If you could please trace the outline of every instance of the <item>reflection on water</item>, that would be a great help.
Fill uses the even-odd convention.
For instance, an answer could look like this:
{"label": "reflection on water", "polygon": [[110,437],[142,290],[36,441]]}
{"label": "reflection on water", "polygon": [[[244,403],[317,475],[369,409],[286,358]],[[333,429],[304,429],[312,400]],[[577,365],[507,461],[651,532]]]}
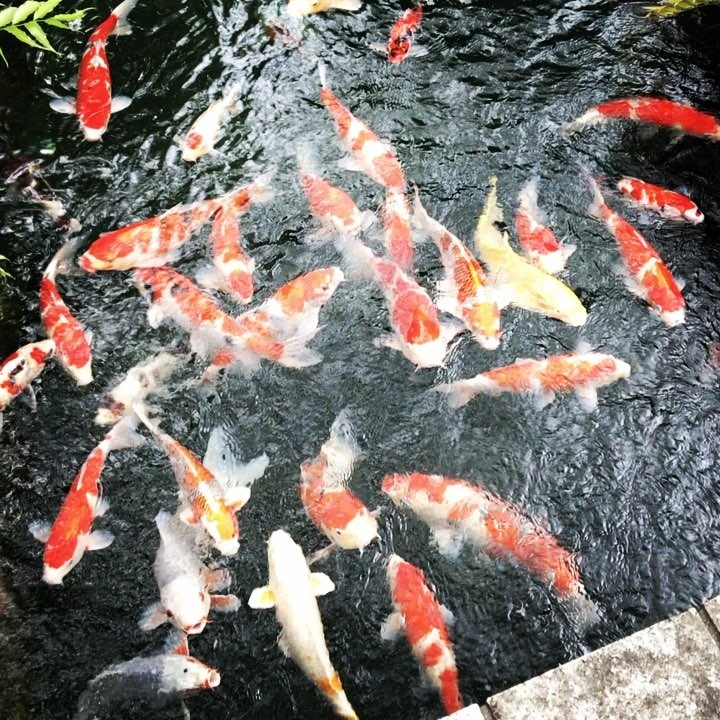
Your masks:
{"label": "reflection on water", "polygon": [[[394,146],[429,213],[469,243],[491,174],[499,175],[498,196],[511,218],[518,192],[534,171],[541,175],[541,201],[561,239],[578,245],[564,277],[590,311],[587,324],[579,330],[517,309],[503,313],[504,341],[492,354],[463,336],[445,368],[416,371],[399,353],[375,347],[372,340],[389,328],[383,296],[376,286],[345,281],[322,312],[323,328],[311,344],[325,360],[311,369],[295,370],[267,364],[250,379],[229,374],[210,396],[191,384],[202,368],[189,360],[174,378],[173,394],[159,400],[165,430],[200,454],[213,428],[221,422],[236,434],[245,459],[267,452],[271,463],[241,515],[241,552],[226,562],[236,577],[231,590],[243,600],[267,579],[265,540],[281,526],[309,553],[325,542],[304,514],[296,489],[301,461],[315,456],[339,410],[350,405],[363,451],[351,487],[371,508],[381,507],[382,554],[393,550],[421,567],[457,620],[453,634],[463,696],[474,702],[720,592],[716,437],[720,426],[717,367],[707,359],[720,334],[718,253],[717,145],[617,122],[564,139],[558,126],[608,97],[661,93],[720,115],[714,49],[699,39],[718,15],[712,10],[663,24],[645,21],[628,5],[603,1],[446,3],[428,8],[417,39],[430,53],[394,66],[367,46],[382,41],[400,10],[394,2],[369,3],[361,13],[316,15],[305,24],[299,47],[269,41],[261,20],[274,10],[265,4],[184,0],[176,5],[140,3],[132,13],[133,36],[113,39],[109,51],[115,92],[133,95],[133,105],[113,117],[101,144],[83,143],[75,119],[50,112],[46,91],[66,95],[83,49],[82,37],[63,34],[56,44],[67,56],[40,56],[31,82],[13,84],[6,129],[12,145],[30,158],[45,157],[44,173],[83,227],[84,248],[100,233],[179,204],[219,194],[276,166],[276,200],[253,208],[241,225],[247,249],[256,261],[256,301],[302,271],[342,262],[332,246],[302,244],[314,226],[297,178],[296,143],[309,143],[328,179],[346,189],[363,209],[377,210],[383,193],[366,177],[338,169],[339,148],[332,121],[320,103],[316,58],[323,57],[331,85],[342,101]],[[99,522],[117,537],[110,549],[87,554],[60,588],[41,584],[42,549],[26,530],[32,520],[54,518],[74,473],[102,434],[92,422],[103,390],[128,368],[164,346],[185,349],[187,338],[173,326],[149,329],[143,302],[124,273],[62,277],[59,282],[67,303],[94,334],[95,383],[81,390],[55,365],[39,381],[37,413],[18,401],[6,414],[2,434],[0,528],[0,662],[6,674],[0,693],[3,718],[69,718],[88,680],[111,664],[159,651],[163,632],[144,633],[136,626],[144,608],[158,596],[151,570],[158,539],[153,519],[160,508],[174,508],[177,488],[165,456],[151,445],[111,455],[103,480],[111,511]],[[577,552],[586,588],[603,613],[599,625],[581,634],[546,585],[515,566],[476,558],[467,550],[454,561],[440,556],[422,522],[393,508],[379,490],[384,473],[417,469],[476,480],[544,521],[565,547]],[[320,599],[328,647],[349,698],[361,718],[438,717],[442,709],[437,695],[424,685],[407,643],[385,644],[378,631],[391,607],[383,566],[373,551],[336,553],[319,568],[335,581],[336,591]],[[192,654],[221,671],[221,686],[187,701],[194,718],[333,717],[318,693],[276,646],[278,627],[271,613],[257,613],[244,605],[236,615],[219,615],[191,644]],[[687,324],[668,330],[624,286],[614,239],[585,213],[591,199],[575,169],[578,158],[603,176],[633,175],[688,192],[706,214],[705,224],[695,227],[642,218],[645,232],[676,275],[686,280]],[[567,395],[540,412],[523,396],[480,397],[456,412],[428,388],[523,358],[574,349],[580,339],[631,364],[631,378],[603,390],[597,411],[587,414]],[[41,271],[62,241],[51,222],[20,201],[7,202],[0,251],[12,259],[13,280],[1,288],[0,354],[40,337],[37,291]],[[176,144],[198,113],[236,81],[242,86],[241,109],[228,123],[215,153],[190,166],[181,161]],[[434,245],[416,248],[417,279],[430,290],[442,271]],[[189,243],[176,267],[190,276],[207,261],[202,239]],[[154,716],[176,718],[181,711],[173,706]],[[141,706],[120,716],[146,717]]]}

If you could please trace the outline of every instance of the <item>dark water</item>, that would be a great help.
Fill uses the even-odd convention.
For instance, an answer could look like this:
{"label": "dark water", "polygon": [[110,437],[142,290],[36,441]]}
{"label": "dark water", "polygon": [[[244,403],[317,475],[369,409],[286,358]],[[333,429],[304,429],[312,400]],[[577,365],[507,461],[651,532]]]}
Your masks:
{"label": "dark water", "polygon": [[[201,454],[212,428],[222,421],[237,434],[245,458],[267,451],[271,463],[240,516],[243,534],[240,554],[228,561],[241,600],[266,581],[265,541],[282,526],[309,552],[325,542],[303,513],[296,491],[300,462],[316,453],[338,411],[351,405],[364,455],[351,484],[370,507],[383,506],[383,541],[424,570],[458,620],[453,632],[462,693],[473,702],[718,594],[720,537],[717,434],[720,423],[718,370],[708,366],[708,346],[720,337],[717,169],[720,145],[617,123],[565,140],[557,126],[605,98],[658,93],[720,114],[716,41],[719,16],[712,9],[664,24],[643,20],[633,5],[610,2],[446,2],[429,9],[417,39],[430,53],[394,68],[366,46],[383,40],[401,7],[389,2],[372,3],[360,13],[318,15],[307,23],[300,49],[271,45],[260,21],[268,6],[199,0],[140,3],[131,16],[134,35],[111,40],[109,50],[115,92],[134,95],[132,107],[113,117],[102,143],[83,143],[74,119],[50,112],[46,91],[69,94],[92,16],[80,35],[58,37],[57,46],[67,56],[18,57],[2,79],[5,130],[12,146],[31,158],[45,157],[45,173],[81,222],[86,245],[101,232],[246,182],[270,166],[278,167],[276,201],[253,209],[242,224],[247,247],[255,259],[258,301],[300,272],[341,261],[332,247],[301,244],[313,225],[297,180],[295,143],[309,141],[330,180],[347,189],[363,208],[376,209],[383,195],[369,179],[336,168],[340,154],[332,123],[319,102],[315,56],[325,58],[331,84],[343,102],[393,144],[431,213],[469,243],[491,173],[499,175],[499,196],[511,218],[516,194],[533,170],[541,172],[541,200],[560,236],[578,245],[566,276],[590,310],[588,324],[579,330],[516,309],[503,313],[504,340],[493,354],[463,338],[446,369],[417,371],[398,353],[374,347],[372,340],[389,328],[381,292],[372,286],[343,283],[322,314],[323,329],[311,345],[324,355],[323,364],[302,371],[267,365],[251,379],[227,376],[210,398],[180,385],[201,370],[189,364],[176,378],[173,395],[161,401],[164,429]],[[17,401],[6,414],[0,441],[0,569],[5,617],[0,621],[0,716],[10,719],[68,719],[88,680],[110,664],[158,651],[165,632],[142,633],[136,625],[142,611],[157,595],[151,568],[158,540],[153,518],[159,509],[176,507],[176,485],[166,458],[152,446],[112,455],[103,477],[111,511],[96,524],[117,535],[110,549],[86,555],[60,588],[41,583],[42,548],[26,531],[31,520],[54,517],[78,467],[103,433],[92,422],[102,390],[131,366],[162,346],[185,347],[186,337],[172,326],[154,332],[145,324],[145,305],[124,273],[60,278],[64,299],[94,336],[95,384],[81,389],[55,364],[39,380],[37,413]],[[439,556],[423,524],[390,508],[379,487],[384,473],[410,469],[471,478],[544,518],[566,547],[578,553],[585,584],[604,615],[598,626],[581,635],[546,586],[520,569],[463,555],[455,562]],[[443,711],[435,693],[424,686],[406,643],[383,644],[378,627],[391,608],[383,568],[373,553],[343,552],[321,566],[338,588],[320,601],[330,653],[360,718],[437,718]],[[674,272],[686,281],[687,323],[668,330],[624,287],[613,239],[585,213],[590,198],[574,167],[578,158],[603,175],[633,174],[689,192],[708,218],[699,228],[652,221],[645,230]],[[331,718],[327,704],[275,644],[278,628],[273,613],[244,608],[232,616],[219,615],[191,645],[192,654],[221,671],[221,686],[188,701],[192,717],[199,718]],[[586,415],[570,395],[541,411],[523,397],[480,398],[454,412],[428,387],[522,358],[574,348],[580,339],[631,363],[632,378],[600,391],[598,411]],[[48,221],[22,202],[5,202],[0,244],[14,278],[0,285],[0,356],[42,336],[36,291],[42,270],[62,240]],[[243,110],[230,122],[216,154],[188,167],[178,157],[175,137],[231,82],[243,83]],[[442,271],[434,246],[417,251],[417,277],[429,288]],[[188,275],[205,262],[204,244],[196,239],[176,265]],[[148,718],[145,707],[117,714],[117,718]],[[180,717],[173,706],[152,717]]]}

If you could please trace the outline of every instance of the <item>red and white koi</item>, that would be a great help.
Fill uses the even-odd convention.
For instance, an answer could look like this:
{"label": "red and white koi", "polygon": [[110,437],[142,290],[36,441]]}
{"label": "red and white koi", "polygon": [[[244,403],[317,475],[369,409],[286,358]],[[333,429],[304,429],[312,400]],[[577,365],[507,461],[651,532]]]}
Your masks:
{"label": "red and white koi", "polygon": [[704,216],[695,203],[688,197],[680,193],[663,188],[636,178],[626,176],[621,178],[617,184],[617,189],[626,197],[633,201],[636,205],[656,212],[668,219],[683,220],[696,224],[703,222]]}
{"label": "red and white koi", "polygon": [[515,228],[521,249],[530,262],[549,274],[557,274],[563,270],[568,259],[577,248],[573,245],[560,245],[554,233],[545,223],[546,221],[538,206],[538,177],[535,176],[528,181],[521,191],[518,197],[519,207],[515,217]]}
{"label": "red and white koi", "polygon": [[180,519],[187,524],[201,528],[209,538],[213,546],[222,554],[228,556],[238,554],[240,532],[236,514],[250,499],[250,490],[248,486],[229,482],[222,483],[210,469],[192,452],[159,428],[157,422],[150,419],[141,405],[137,404],[132,407],[136,415],[148,429],[170,460],[178,484],[181,507],[179,514]]}
{"label": "red and white koi", "polygon": [[714,117],[700,111],[688,104],[680,103],[665,99],[641,96],[632,98],[608,101],[591,108],[578,118],[565,126],[565,132],[574,132],[589,126],[601,124],[616,118],[627,119],[671,128],[686,134],[694,135],[714,140],[720,140],[720,126]]}
{"label": "red and white koi", "polygon": [[338,249],[354,267],[368,269],[383,291],[390,314],[390,322],[395,334],[377,340],[379,344],[397,350],[419,367],[436,367],[442,365],[449,343],[455,335],[463,329],[458,323],[444,324],[440,322],[437,309],[425,290],[392,260],[375,256],[371,249],[351,238],[344,238],[336,243]]}
{"label": "red and white koi", "polygon": [[211,382],[223,368],[240,361],[249,369],[255,368],[260,360],[265,359],[290,367],[300,368],[316,364],[322,360],[322,355],[305,346],[318,331],[320,310],[333,294],[345,276],[337,266],[313,270],[290,281],[277,290],[272,297],[257,308],[247,312],[237,318],[234,340],[239,341],[231,348],[223,348],[215,356],[203,379]]}
{"label": "red and white koi", "polygon": [[418,4],[414,7],[406,10],[401,17],[397,19],[390,29],[389,38],[387,45],[371,45],[372,49],[387,55],[388,61],[395,64],[399,64],[407,57],[417,57],[427,54],[427,49],[413,44],[414,36],[420,26],[423,15],[422,5]]}
{"label": "red and white koi", "polygon": [[547,582],[559,598],[568,602],[579,614],[584,625],[598,620],[597,608],[587,596],[581,578],[575,554],[564,549],[552,534],[511,503],[466,480],[415,472],[404,474],[391,474],[384,477],[381,487],[397,507],[406,507],[428,524],[441,552],[448,554],[457,553],[460,543],[467,540],[478,550],[490,556],[512,560]]}
{"label": "red and white koi", "polygon": [[237,85],[233,85],[223,97],[211,103],[203,113],[196,118],[183,140],[181,145],[182,153],[182,159],[188,162],[195,162],[201,157],[212,151],[217,140],[221,125],[230,113],[238,110],[238,99],[241,88]]}
{"label": "red and white koi", "polygon": [[466,246],[443,226],[428,215],[419,198],[419,193],[416,188],[414,211],[414,220],[418,225],[438,246],[445,271],[445,279],[438,284],[439,293],[436,302],[439,309],[449,313],[462,320],[480,345],[491,351],[498,347],[501,335],[500,320],[500,309],[481,266]]}
{"label": "red and white koi", "polygon": [[57,358],[61,364],[80,386],[88,384],[93,381],[92,368],[91,333],[86,332],[70,311],[60,295],[55,280],[59,268],[77,249],[78,239],[67,241],[57,252],[43,274],[40,284],[39,303],[42,323],[46,333],[55,343]]}
{"label": "red and white koi", "polygon": [[248,603],[251,608],[260,609],[275,608],[277,620],[283,628],[278,641],[283,653],[293,659],[305,674],[325,696],[339,716],[348,720],[357,720],[357,716],[346,696],[339,676],[332,664],[326,644],[316,596],[323,595],[334,590],[334,582],[324,573],[311,573],[302,550],[284,530],[276,530],[270,537],[268,543],[268,585],[253,590]]}
{"label": "red and white koi", "polygon": [[543,360],[521,359],[512,364],[481,373],[473,378],[435,386],[434,390],[448,394],[451,407],[460,407],[468,402],[479,393],[498,395],[503,392],[533,393],[539,396],[539,406],[543,407],[554,400],[556,392],[575,392],[586,412],[594,410],[597,405],[597,389],[630,376],[630,365],[608,354],[585,352],[555,355]]}
{"label": "red and white koi", "polygon": [[121,381],[102,396],[99,408],[95,418],[95,423],[99,425],[110,425],[117,422],[126,415],[132,412],[132,405],[139,402],[143,402],[149,394],[165,395],[167,391],[163,384],[165,379],[172,373],[179,361],[178,356],[165,352],[160,352],[130,369],[126,375]]}
{"label": "red and white koi", "polygon": [[50,104],[51,108],[59,112],[77,115],[80,127],[86,140],[91,141],[100,140],[108,125],[111,114],[122,110],[129,106],[131,101],[129,97],[121,96],[112,97],[110,72],[106,49],[106,44],[110,35],[126,35],[131,33],[131,29],[126,19],[128,14],[137,5],[137,0],[125,0],[111,12],[107,19],[97,26],[89,38],[87,48],[82,58],[80,66],[76,99],[68,98],[54,98]]}
{"label": "red and white koi", "polygon": [[614,236],[629,274],[628,283],[629,290],[647,302],[665,324],[671,327],[684,323],[685,319],[685,303],[680,287],[658,254],[643,235],[628,222],[607,205],[595,180],[588,176],[588,180],[594,195],[594,200],[588,211],[590,215],[602,221]]}
{"label": "red and white koi", "polygon": [[198,280],[202,285],[226,291],[239,303],[246,304],[251,300],[254,291],[253,274],[255,267],[255,261],[246,254],[242,246],[239,225],[239,219],[255,204],[269,201],[273,196],[271,182],[274,170],[262,175],[250,184],[233,193],[228,201],[224,202],[214,217],[210,239],[212,245],[213,267],[202,270],[198,276]]}
{"label": "red and white koi", "polygon": [[345,147],[352,157],[341,160],[341,165],[349,170],[359,170],[379,184],[389,189],[394,189],[402,192],[406,186],[406,180],[402,168],[392,147],[381,139],[362,121],[356,117],[338,99],[327,85],[325,66],[321,62],[318,66],[322,85],[320,99],[335,120],[337,130]]}
{"label": "red and white koi", "polygon": [[395,261],[404,271],[408,272],[412,271],[413,261],[414,242],[411,227],[410,209],[406,195],[402,192],[394,189],[388,189],[386,192],[385,201],[382,213],[384,228],[384,244],[389,257]]}
{"label": "red and white koi", "polygon": [[[320,452],[314,459],[304,461],[301,468],[300,497],[308,516],[333,544],[344,549],[363,549],[379,536],[377,522],[362,502],[347,488],[347,482],[352,472],[358,451],[352,426],[345,413],[341,413],[332,425],[329,439],[322,446]],[[321,558],[327,553],[321,551]]]}
{"label": "red and white koi", "polygon": [[357,236],[375,218],[371,213],[365,213],[359,210],[356,204],[347,192],[329,183],[313,169],[314,165],[309,150],[305,147],[300,147],[297,153],[301,186],[305,194],[311,211],[321,224],[320,235],[337,233],[344,235]]}
{"label": "red and white koi", "polygon": [[427,584],[423,571],[409,563],[396,554],[391,554],[386,569],[387,581],[391,591],[394,610],[382,626],[381,634],[384,639],[391,639],[402,629],[427,680],[439,691],[446,714],[451,715],[465,706],[459,690],[458,675],[452,643],[446,626],[455,622],[452,613],[439,603]]}
{"label": "red and white koi", "polygon": [[210,594],[228,588],[232,580],[230,572],[226,568],[210,569],[200,560],[197,536],[193,530],[168,512],[161,510],[155,518],[161,540],[154,563],[154,576],[160,592],[160,601],[152,605],[144,612],[139,624],[142,630],[151,630],[167,622],[188,635],[202,632],[208,620],[210,608],[224,612],[234,612],[240,608],[239,599],[234,595]]}
{"label": "red and white koi", "polygon": [[2,412],[14,398],[26,391],[32,393],[31,383],[43,370],[47,361],[56,355],[55,340],[49,339],[27,344],[21,347],[6,358],[0,364],[0,429],[2,425]]}
{"label": "red and white koi", "polygon": [[99,550],[108,547],[114,539],[111,533],[101,530],[92,530],[93,521],[106,513],[108,506],[102,495],[101,475],[108,455],[111,451],[141,445],[144,440],[134,432],[135,420],[125,419],[115,425],[99,444],[92,451],[78,472],[52,526],[44,522],[33,522],[29,529],[35,538],[45,543],[43,579],[47,584],[61,584],[64,578],[75,566],[87,550]]}

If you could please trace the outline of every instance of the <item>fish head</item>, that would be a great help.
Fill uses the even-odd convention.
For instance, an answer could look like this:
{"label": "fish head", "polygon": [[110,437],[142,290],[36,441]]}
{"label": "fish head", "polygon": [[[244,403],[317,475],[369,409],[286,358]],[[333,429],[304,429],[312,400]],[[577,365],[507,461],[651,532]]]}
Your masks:
{"label": "fish head", "polygon": [[53,567],[46,563],[44,564],[42,580],[48,584],[53,585],[62,584],[64,578],[78,562],[74,558],[57,567]]}
{"label": "fish head", "polygon": [[100,141],[102,136],[107,128],[107,124],[100,128],[91,128],[81,123],[81,129],[85,139],[90,142],[95,142]]}
{"label": "fish head", "polygon": [[410,480],[407,474],[394,473],[385,476],[382,482],[382,491],[390,497],[394,504],[399,506],[405,499],[408,493]]}
{"label": "fish head", "polygon": [[389,61],[393,63],[399,63],[405,58],[410,50],[411,44],[410,39],[406,37],[401,37],[389,44],[387,53]]}
{"label": "fish head", "polygon": [[292,17],[302,17],[316,13],[321,12],[325,9],[326,3],[321,0],[289,0],[286,10],[287,14]]}
{"label": "fish head", "polygon": [[692,208],[687,210],[683,213],[683,217],[688,221],[694,224],[698,224],[704,221],[704,214],[696,207]]}
{"label": "fish head", "polygon": [[183,142],[182,155],[182,159],[188,162],[194,162],[207,153],[209,149],[205,140],[201,134],[193,131],[190,131]]}
{"label": "fish head", "polygon": [[216,671],[195,658],[184,655],[173,654],[166,658],[163,669],[162,690],[168,693],[188,694],[204,689],[210,689],[218,686],[220,682],[220,674]]}
{"label": "fish head", "polygon": [[177,578],[160,590],[161,605],[165,608],[170,623],[188,635],[202,632],[207,622],[211,603],[210,594],[195,580],[184,575]]}
{"label": "fish head", "polygon": [[660,317],[663,323],[669,327],[673,327],[685,323],[685,312],[684,307],[680,309],[671,311],[665,311],[660,313]]}
{"label": "fish head", "polygon": [[335,528],[332,534],[334,542],[344,549],[362,549],[379,537],[377,521],[374,517],[370,515],[366,508],[362,508],[344,527]]}
{"label": "fish head", "polygon": [[304,558],[302,550],[287,531],[279,529],[272,533],[268,541],[268,565],[272,572],[272,568],[281,563],[287,562],[287,558]]}

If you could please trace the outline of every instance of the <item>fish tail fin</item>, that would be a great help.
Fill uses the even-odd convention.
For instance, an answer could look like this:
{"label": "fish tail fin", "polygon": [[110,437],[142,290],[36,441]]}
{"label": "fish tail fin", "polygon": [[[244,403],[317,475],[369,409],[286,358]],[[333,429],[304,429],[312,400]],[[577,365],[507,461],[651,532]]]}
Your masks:
{"label": "fish tail fin", "polygon": [[127,16],[137,4],[138,0],[123,0],[125,1],[113,9],[112,14],[116,16],[117,20],[117,24],[111,34],[116,35],[128,35],[132,33],[132,28],[127,20]]}
{"label": "fish tail fin", "polygon": [[429,216],[420,199],[419,190],[416,185],[414,188],[414,198],[412,210],[413,214],[412,219],[414,225],[424,232],[413,239],[417,243],[423,243],[430,237],[435,221]]}
{"label": "fish tail fin", "polygon": [[132,404],[132,410],[134,414],[148,429],[154,436],[162,432],[159,426],[159,421],[155,419],[151,419],[148,415],[148,408],[143,401],[137,401]]}
{"label": "fish tail fin", "polygon": [[284,344],[283,350],[278,362],[287,367],[298,368],[302,368],[317,364],[322,361],[322,355],[306,346],[305,344],[309,338],[305,337],[301,337],[292,339]]}
{"label": "fish tail fin", "polygon": [[539,174],[535,172],[521,189],[518,198],[520,205],[529,208],[537,208],[538,198]]}
{"label": "fish tail fin", "polygon": [[264,454],[247,463],[243,463],[235,449],[235,443],[229,431],[224,426],[218,426],[211,432],[206,452],[203,458],[203,465],[212,472],[224,488],[240,487],[249,487],[257,479],[263,475],[269,461],[268,457]]}
{"label": "fish tail fin", "polygon": [[444,383],[436,386],[431,390],[448,394],[448,402],[451,408],[458,408],[465,405],[478,394],[482,392],[492,393],[495,389],[494,383],[486,378],[481,376],[473,378],[449,383]]}
{"label": "fish tail fin", "polygon": [[275,193],[272,184],[277,169],[273,167],[268,170],[257,177],[250,183],[239,188],[232,190],[219,198],[218,200],[220,208],[234,210],[241,213],[245,212],[252,204],[267,202],[273,198]]}
{"label": "fish tail fin", "polygon": [[567,609],[573,620],[577,623],[578,627],[582,632],[597,624],[601,619],[601,613],[600,609],[595,602],[588,597],[584,589],[581,588],[565,599]]}
{"label": "fish tail fin", "polygon": [[590,172],[588,168],[581,166],[581,171],[585,178],[593,194],[593,200],[588,209],[588,215],[597,219],[602,219],[602,210],[606,204],[599,186],[597,182]]}
{"label": "fish tail fin", "polygon": [[574,120],[562,126],[562,133],[566,135],[572,134],[587,127],[603,123],[607,118],[595,108],[591,108]]}
{"label": "fish tail fin", "polygon": [[355,238],[350,236],[340,236],[335,241],[335,247],[344,257],[348,270],[348,274],[355,279],[370,279],[373,275],[372,262],[374,258],[374,254],[372,250]]}
{"label": "fish tail fin", "polygon": [[300,142],[296,147],[296,158],[299,169],[301,173],[305,173],[314,172],[317,165],[314,154],[310,145],[306,142]]}
{"label": "fish tail fin", "polygon": [[142,446],[145,442],[144,438],[136,432],[137,422],[138,418],[134,415],[130,415],[123,418],[115,424],[103,439],[108,442],[108,451],[112,451],[122,449]]}
{"label": "fish tail fin", "polygon": [[322,60],[318,59],[317,66],[321,85],[322,89],[329,88],[327,80],[327,69],[325,64]]}
{"label": "fish tail fin", "polygon": [[67,241],[55,254],[44,272],[44,276],[54,281],[56,274],[66,274],[73,271],[72,265],[70,263],[70,259],[75,253],[83,240],[79,237]]}
{"label": "fish tail fin", "polygon": [[362,7],[362,0],[332,0],[332,7],[336,9],[349,11],[352,12],[360,10]]}
{"label": "fish tail fin", "polygon": [[322,445],[321,452],[327,458],[327,464],[325,472],[325,480],[332,485],[344,485],[350,477],[359,453],[359,448],[350,419],[348,410],[346,407],[336,418],[331,427],[329,440]]}

